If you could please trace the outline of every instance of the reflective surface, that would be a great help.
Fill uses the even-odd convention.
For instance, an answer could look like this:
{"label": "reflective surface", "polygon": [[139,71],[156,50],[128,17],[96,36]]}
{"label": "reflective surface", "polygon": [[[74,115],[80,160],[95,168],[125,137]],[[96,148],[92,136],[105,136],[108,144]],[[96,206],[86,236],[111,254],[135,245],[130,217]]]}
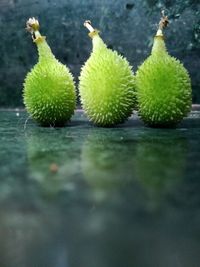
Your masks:
{"label": "reflective surface", "polygon": [[22,112],[0,112],[0,258],[0,267],[75,267],[79,266],[112,267],[198,267],[200,260],[200,121],[200,115],[197,110],[176,129],[166,130],[146,128],[135,116],[122,126],[108,129],[93,127],[80,112],[76,113],[71,124],[67,127],[55,129],[51,128],[40,128],[30,120],[23,129],[28,114]]}

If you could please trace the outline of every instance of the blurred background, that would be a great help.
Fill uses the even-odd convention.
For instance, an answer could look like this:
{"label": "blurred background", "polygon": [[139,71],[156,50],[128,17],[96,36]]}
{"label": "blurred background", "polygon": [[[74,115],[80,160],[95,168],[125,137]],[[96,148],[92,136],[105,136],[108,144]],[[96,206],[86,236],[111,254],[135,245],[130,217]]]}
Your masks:
{"label": "blurred background", "polygon": [[151,50],[152,42],[160,17],[160,11],[164,8],[170,19],[170,25],[165,33],[167,45],[170,54],[180,59],[188,70],[192,78],[193,96],[193,103],[200,103],[200,77],[199,73],[200,65],[200,0],[194,0],[108,0],[19,0],[0,0],[0,30],[1,34],[0,45],[0,107],[23,107],[22,94],[23,82],[26,74],[37,61],[37,52],[30,35],[25,30],[25,23],[28,18],[34,16],[39,19],[41,26],[41,33],[47,36],[47,40],[54,54],[60,61],[68,66],[74,75],[77,82],[81,67],[89,56],[92,46],[87,31],[83,26],[84,20],[90,19],[95,27],[101,30],[102,36],[108,47],[116,50],[130,61],[134,71],[136,71],[138,67],[149,54]]}

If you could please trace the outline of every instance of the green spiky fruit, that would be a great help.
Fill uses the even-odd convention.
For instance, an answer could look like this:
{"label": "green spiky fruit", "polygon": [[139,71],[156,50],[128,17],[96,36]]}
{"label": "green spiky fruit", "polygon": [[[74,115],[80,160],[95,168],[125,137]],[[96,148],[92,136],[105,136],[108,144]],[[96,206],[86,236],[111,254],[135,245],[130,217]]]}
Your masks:
{"label": "green spiky fruit", "polygon": [[93,41],[93,50],[90,57],[82,68],[79,87],[81,102],[84,110],[91,121],[100,126],[110,126],[124,122],[132,113],[132,111],[135,105],[135,79],[128,61],[117,53],[117,52],[107,48],[105,44],[99,36],[98,31],[94,31],[90,33]]}
{"label": "green spiky fruit", "polygon": [[45,126],[62,126],[70,119],[74,112],[75,108],[76,100],[75,87],[74,83],[73,78],[67,67],[60,63],[54,56],[44,37],[41,36],[37,28],[33,29],[35,25],[35,21],[31,20],[27,21],[33,24],[29,25],[34,33],[35,40],[34,40],[37,46],[39,55],[39,61],[34,67],[27,75],[25,79],[23,95],[25,107],[32,117],[34,119],[42,125]]}
{"label": "green spiky fruit", "polygon": [[149,56],[139,68],[136,74],[136,82],[139,110],[139,114],[144,122],[148,125],[154,127],[173,127],[183,119],[191,109],[191,81],[188,72],[180,62],[180,61],[169,55],[166,49],[163,36],[162,34],[155,36],[154,43],[151,55]]}

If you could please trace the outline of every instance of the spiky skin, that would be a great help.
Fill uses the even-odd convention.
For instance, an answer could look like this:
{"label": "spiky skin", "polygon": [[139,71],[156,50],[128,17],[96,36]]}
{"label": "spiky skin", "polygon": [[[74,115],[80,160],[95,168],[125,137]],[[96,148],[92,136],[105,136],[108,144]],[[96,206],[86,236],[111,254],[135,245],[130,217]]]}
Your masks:
{"label": "spiky skin", "polygon": [[152,51],[152,53],[139,68],[136,74],[136,82],[138,102],[139,110],[139,114],[144,123],[152,127],[175,127],[187,114],[190,110],[192,101],[191,90],[191,81],[188,72],[180,62],[180,61],[169,55],[166,50],[163,38],[164,37],[158,36],[154,38],[154,45]]}
{"label": "spiky skin", "polygon": [[122,123],[130,116],[135,105],[135,78],[127,60],[121,56],[115,51],[109,50],[96,32],[93,36],[93,50],[90,57],[82,68],[81,74],[79,78],[80,81],[79,86],[80,97],[83,108],[91,121],[97,125],[107,127]]}
{"label": "spiky skin", "polygon": [[23,94],[25,107],[32,117],[34,119],[43,126],[62,126],[68,121],[69,121],[74,112],[76,103],[76,98],[75,87],[74,83],[73,78],[67,67],[62,64],[55,58],[50,49],[44,38],[41,37],[36,43],[38,48],[39,56],[39,61],[34,67],[27,75],[25,79],[24,85],[24,89]]}

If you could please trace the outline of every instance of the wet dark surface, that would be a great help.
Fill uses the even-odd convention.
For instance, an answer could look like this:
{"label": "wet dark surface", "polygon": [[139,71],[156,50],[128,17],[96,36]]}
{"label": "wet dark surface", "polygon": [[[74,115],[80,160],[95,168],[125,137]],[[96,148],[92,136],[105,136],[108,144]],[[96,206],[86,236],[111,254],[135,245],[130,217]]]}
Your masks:
{"label": "wet dark surface", "polygon": [[198,267],[200,260],[200,118],[200,111],[195,111],[176,129],[152,129],[143,126],[135,116],[122,126],[108,129],[95,127],[89,123],[81,113],[77,113],[68,127],[56,129],[39,127],[29,119],[24,130],[24,124],[28,114],[22,112],[0,112],[0,267],[74,267],[81,266],[103,267]]}

